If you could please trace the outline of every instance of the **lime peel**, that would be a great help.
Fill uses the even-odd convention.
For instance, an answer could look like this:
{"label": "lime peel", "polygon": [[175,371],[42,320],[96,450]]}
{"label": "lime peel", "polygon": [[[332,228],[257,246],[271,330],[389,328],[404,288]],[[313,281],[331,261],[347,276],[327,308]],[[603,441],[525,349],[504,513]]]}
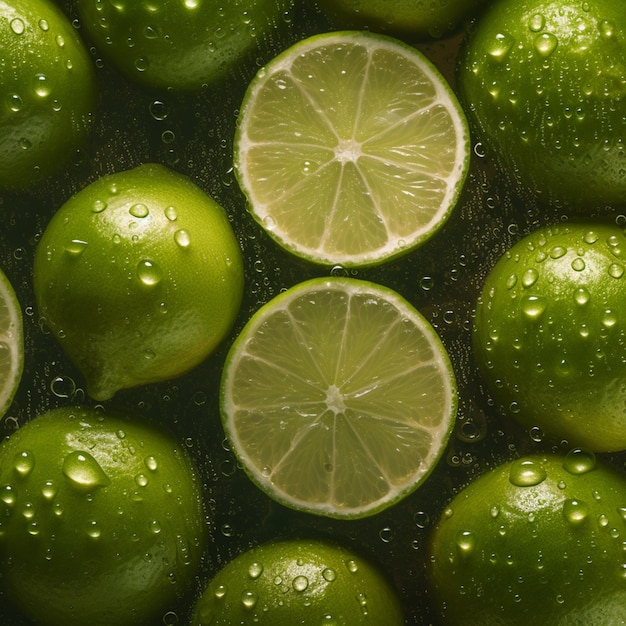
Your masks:
{"label": "lime peel", "polygon": [[23,323],[20,306],[15,292],[6,275],[0,270],[0,404],[0,418],[6,413],[16,393],[22,376],[24,363],[24,348]]}
{"label": "lime peel", "polygon": [[270,301],[254,315],[231,347],[222,379],[221,402],[223,424],[235,452],[251,479],[272,498],[291,508],[335,518],[362,518],[383,510],[412,492],[428,475],[445,449],[457,409],[456,384],[450,360],[437,334],[424,317],[401,296],[387,288],[366,281],[348,278],[321,278],[300,283]]}

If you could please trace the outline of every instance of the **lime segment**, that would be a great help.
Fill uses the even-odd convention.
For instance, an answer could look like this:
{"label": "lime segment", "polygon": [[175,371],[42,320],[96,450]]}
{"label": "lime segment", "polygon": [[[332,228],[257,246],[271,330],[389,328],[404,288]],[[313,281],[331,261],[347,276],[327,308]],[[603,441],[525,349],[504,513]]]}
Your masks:
{"label": "lime segment", "polygon": [[236,140],[235,169],[254,216],[277,242],[295,254],[321,264],[372,265],[407,252],[427,240],[446,221],[457,202],[469,165],[469,136],[466,120],[453,92],[438,71],[420,52],[394,39],[364,32],[347,31],[310,37],[286,50],[259,72],[248,88],[242,107]]}
{"label": "lime segment", "polygon": [[24,356],[23,324],[18,300],[12,286],[4,273],[0,270],[0,417],[4,415],[8,409],[16,392],[22,376]]}
{"label": "lime segment", "polygon": [[313,279],[293,287],[264,306],[250,320],[230,350],[222,382],[222,410],[225,429],[240,460],[254,482],[269,495],[286,506],[330,517],[364,517],[386,508],[415,489],[424,480],[444,450],[456,411],[456,384],[447,353],[431,325],[406,301],[390,289],[356,279]]}

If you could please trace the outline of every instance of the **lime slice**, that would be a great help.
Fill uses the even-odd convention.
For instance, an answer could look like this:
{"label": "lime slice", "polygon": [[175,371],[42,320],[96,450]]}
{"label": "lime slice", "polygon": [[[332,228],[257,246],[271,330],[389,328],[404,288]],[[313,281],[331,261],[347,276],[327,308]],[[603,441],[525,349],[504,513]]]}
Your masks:
{"label": "lime slice", "polygon": [[13,288],[5,274],[0,269],[0,418],[6,413],[11,403],[19,385],[23,371],[24,353],[23,325],[20,306]]}
{"label": "lime slice", "polygon": [[260,70],[249,86],[242,105],[235,144],[235,171],[254,217],[279,244],[299,256],[321,264],[351,266],[373,265],[407,252],[431,237],[446,221],[457,202],[467,174],[470,150],[467,121],[453,92],[435,67],[417,50],[395,39],[365,32],[347,31],[314,36],[293,45]]}
{"label": "lime slice", "polygon": [[262,307],[247,324],[229,352],[222,382],[222,420],[234,451],[252,480],[268,495],[288,507],[334,518],[366,517],[386,508],[412,492],[429,474],[445,448],[456,413],[457,399],[456,384],[449,358],[437,334],[421,314],[395,292],[369,282],[346,278],[311,279],[286,291]]}

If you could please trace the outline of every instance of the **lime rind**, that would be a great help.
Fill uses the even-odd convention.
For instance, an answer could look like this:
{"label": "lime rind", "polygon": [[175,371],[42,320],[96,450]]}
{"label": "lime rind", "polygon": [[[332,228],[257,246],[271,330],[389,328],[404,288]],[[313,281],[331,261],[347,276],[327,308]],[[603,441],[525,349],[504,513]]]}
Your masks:
{"label": "lime rind", "polygon": [[457,410],[456,383],[453,368],[441,340],[426,319],[400,295],[375,283],[347,278],[311,279],[282,293],[257,311],[231,346],[221,383],[221,410],[225,431],[240,462],[253,482],[271,498],[290,508],[333,518],[358,518],[370,516],[391,506],[415,490],[431,472],[446,447]]}
{"label": "lime rind", "polygon": [[4,416],[8,410],[18,389],[22,377],[24,362],[24,347],[23,324],[20,305],[14,290],[6,275],[0,270],[0,404],[0,417]]}
{"label": "lime rind", "polygon": [[443,226],[457,204],[469,169],[470,137],[467,121],[454,92],[434,65],[420,51],[391,37],[358,31],[344,31],[313,36],[292,46],[268,63],[250,83],[243,102],[235,139],[235,171],[253,217],[279,245],[300,257],[324,265],[363,266],[374,265],[409,252],[429,239]]}

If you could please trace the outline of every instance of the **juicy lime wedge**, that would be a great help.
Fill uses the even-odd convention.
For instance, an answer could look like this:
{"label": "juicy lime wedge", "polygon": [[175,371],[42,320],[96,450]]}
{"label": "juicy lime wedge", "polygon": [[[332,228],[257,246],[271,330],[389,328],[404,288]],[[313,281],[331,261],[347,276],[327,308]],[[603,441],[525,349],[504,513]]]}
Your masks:
{"label": "juicy lime wedge", "polygon": [[22,376],[24,357],[23,325],[20,306],[12,286],[4,273],[0,270],[0,417],[4,415],[8,409],[18,388]]}
{"label": "juicy lime wedge", "polygon": [[299,256],[318,263],[351,266],[373,265],[407,252],[431,237],[446,221],[457,202],[467,174],[470,150],[467,121],[453,92],[435,67],[417,50],[395,39],[365,32],[344,31],[314,36],[293,45],[260,70],[249,86],[242,105],[236,139],[235,170],[254,217],[279,244]]}
{"label": "juicy lime wedge", "polygon": [[336,518],[366,517],[386,508],[412,492],[429,474],[445,448],[454,419],[457,403],[456,384],[449,358],[437,334],[424,317],[397,293],[370,282],[345,278],[312,279],[287,290],[262,307],[247,324],[231,348],[222,380],[222,419],[233,448],[252,480],[272,498],[291,508]]}

